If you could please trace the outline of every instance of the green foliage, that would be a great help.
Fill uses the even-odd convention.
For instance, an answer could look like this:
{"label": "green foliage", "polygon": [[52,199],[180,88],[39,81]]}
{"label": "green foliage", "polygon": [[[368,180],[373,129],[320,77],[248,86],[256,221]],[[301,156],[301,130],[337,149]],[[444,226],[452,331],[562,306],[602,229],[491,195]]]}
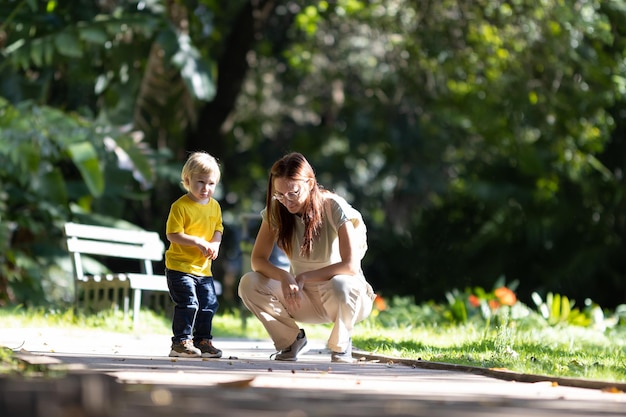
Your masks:
{"label": "green foliage", "polygon": [[625,306],[619,306],[612,315],[606,317],[601,307],[589,300],[586,301],[586,306],[582,311],[574,307],[575,302],[564,295],[548,293],[545,302],[537,292],[532,295],[536,306],[536,312],[517,299],[512,289],[518,287],[516,282],[505,285],[504,276],[495,283],[493,291],[486,291],[481,287],[468,288],[463,291],[456,289],[446,292],[446,303],[436,303],[432,301],[418,305],[413,298],[394,296],[389,303],[383,300],[376,302],[383,307],[377,307],[369,319],[371,325],[380,326],[387,328],[417,328],[426,323],[433,325],[471,325],[484,328],[486,332],[494,328],[505,328],[511,326],[518,328],[569,326],[585,327],[600,330],[615,328],[624,314]]}
{"label": "green foliage", "polygon": [[378,311],[372,316],[371,320],[379,323],[382,327],[395,328],[393,327],[410,329],[421,326],[424,323],[444,323],[447,319],[445,310],[441,306],[431,303],[416,304],[414,299],[410,297],[402,297],[394,296],[390,301],[389,305],[382,311]]}
{"label": "green foliage", "polygon": [[510,318],[517,319],[528,315],[529,314],[525,305],[519,303],[514,292],[518,285],[517,282],[506,284],[505,277],[500,277],[489,292],[481,287],[466,288],[463,292],[456,289],[446,292],[447,308],[445,315],[448,320],[455,323],[479,322],[484,320],[487,328],[493,324],[499,324],[506,323]]}
{"label": "green foliage", "polygon": [[[384,291],[428,300],[458,286],[486,286],[502,274],[520,282],[520,296],[529,302],[533,290],[549,288],[616,304],[624,286],[617,279],[624,264],[619,259],[623,234],[623,187],[618,176],[624,161],[613,152],[614,163],[606,164],[607,146],[624,135],[613,131],[622,122],[615,110],[624,108],[624,92],[615,81],[623,73],[624,9],[613,3],[600,6],[592,2],[580,2],[575,8],[558,2],[481,3],[415,2],[398,0],[390,2],[322,2],[302,8],[290,44],[279,57],[259,51],[234,116],[234,131],[225,138],[235,164],[249,153],[255,167],[290,148],[305,152],[315,164],[321,184],[347,194],[365,213],[374,237],[366,263],[366,274]],[[245,188],[263,202],[263,181],[248,181],[248,185],[225,177],[225,183]],[[605,275],[617,291],[606,291],[581,284],[596,279]],[[254,134],[262,125],[263,135]]]}
{"label": "green foliage", "polygon": [[547,320],[548,324],[552,325],[556,325],[565,323],[585,327],[593,324],[593,319],[598,317],[598,312],[600,315],[600,319],[604,318],[600,306],[590,306],[584,311],[574,307],[575,301],[570,299],[564,295],[548,293],[544,301],[539,294],[535,292],[531,295],[542,316]]}
{"label": "green foliage", "polygon": [[[73,287],[71,267],[61,239],[63,223],[79,215],[88,216],[94,208],[106,204],[109,200],[119,207],[126,191],[115,193],[111,183],[106,186],[107,179],[118,177],[128,188],[133,174],[139,175],[147,186],[151,172],[146,156],[137,151],[136,145],[121,133],[99,128],[94,121],[72,114],[66,114],[55,109],[25,101],[14,107],[0,96],[0,135],[4,138],[0,145],[0,183],[4,192],[0,198],[3,208],[0,214],[0,231],[2,229],[0,275],[0,303],[23,303],[30,305],[45,303],[72,301]],[[91,217],[90,222],[97,222],[97,218]]]}
{"label": "green foliage", "polygon": [[454,322],[465,323],[468,319],[468,315],[466,301],[467,297],[462,296],[458,290],[455,289],[450,292],[446,293],[446,297],[448,302],[448,310],[446,315],[448,319]]}
{"label": "green foliage", "polygon": [[215,90],[213,69],[211,63],[204,59],[190,38],[188,34],[178,34],[171,31],[162,31],[157,39],[160,45],[166,53],[166,58],[170,64],[178,69],[181,77],[185,83],[189,92],[198,100],[209,101],[215,96]]}
{"label": "green foliage", "polygon": [[[275,159],[290,149],[304,152],[314,164],[321,184],[344,195],[364,213],[372,238],[364,269],[369,279],[386,293],[427,301],[446,294],[450,288],[487,288],[500,275],[520,283],[519,298],[531,303],[533,293],[551,291],[612,306],[623,303],[625,223],[623,170],[626,152],[625,86],[626,10],[623,0],[604,2],[585,0],[572,4],[552,0],[503,2],[358,1],[272,4],[260,12],[255,3],[202,1],[192,6],[186,2],[95,3],[71,2],[5,2],[0,5],[0,16],[7,16],[0,27],[0,94],[16,105],[29,99],[68,114],[77,113],[104,126],[121,126],[134,132],[129,145],[116,144],[134,161],[133,178],[125,170],[110,170],[107,162],[100,182],[91,149],[73,144],[68,165],[36,177],[53,207],[66,198],[85,210],[161,228],[170,202],[181,192],[175,184],[179,164],[191,148],[205,148],[218,156],[225,172],[218,194],[227,220],[235,224],[239,213],[261,211],[265,197],[267,169]],[[457,321],[471,321],[476,313],[460,298],[463,293],[448,293],[448,314]],[[13,149],[24,169],[40,160],[22,144]],[[492,312],[484,299],[479,310],[483,317]],[[152,157],[153,165],[139,163],[136,155]],[[7,224],[0,228],[0,236],[9,236]],[[6,206],[7,193],[0,195],[0,205]]]}

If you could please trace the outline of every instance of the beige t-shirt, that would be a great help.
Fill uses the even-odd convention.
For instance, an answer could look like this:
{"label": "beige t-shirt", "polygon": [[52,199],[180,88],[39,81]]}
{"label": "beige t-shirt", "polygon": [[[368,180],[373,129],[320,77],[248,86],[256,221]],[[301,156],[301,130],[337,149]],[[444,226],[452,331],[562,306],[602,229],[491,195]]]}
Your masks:
{"label": "beige t-shirt", "polygon": [[[343,198],[333,193],[325,192],[324,210],[319,239],[314,242],[311,254],[308,258],[301,256],[299,252],[304,233],[304,223],[300,217],[294,215],[296,222],[296,226],[292,243],[293,253],[290,259],[292,274],[296,275],[303,272],[321,268],[340,261],[339,242],[337,231],[345,222],[352,221],[358,231],[356,235],[361,242],[357,243],[361,252],[359,256],[363,257],[367,248],[365,224],[360,213],[355,209]],[[267,220],[265,208],[260,214]]]}
{"label": "beige t-shirt", "polygon": [[[222,221],[221,207],[217,201],[211,198],[208,203],[203,205],[192,200],[185,194],[172,204],[166,225],[166,233],[184,233],[194,236],[201,237],[208,241],[212,239],[215,232],[223,232],[224,228]],[[212,276],[211,268],[212,264],[211,258],[203,256],[198,248],[190,246],[184,246],[175,243],[171,243],[165,254],[165,260],[166,268],[199,276]]]}

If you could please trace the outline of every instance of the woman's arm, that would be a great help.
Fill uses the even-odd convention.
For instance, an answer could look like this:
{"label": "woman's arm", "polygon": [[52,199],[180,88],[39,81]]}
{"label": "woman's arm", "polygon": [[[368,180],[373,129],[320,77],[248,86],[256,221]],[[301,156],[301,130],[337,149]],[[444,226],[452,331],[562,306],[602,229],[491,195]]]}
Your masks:
{"label": "woman's arm", "polygon": [[338,229],[339,249],[341,260],[338,262],[319,269],[306,272],[300,274],[296,277],[296,281],[300,282],[300,280],[313,282],[326,281],[337,275],[357,275],[361,273],[361,267],[360,258],[357,253],[357,249],[356,235],[353,223],[351,221],[347,221]]}
{"label": "woman's arm", "polygon": [[269,261],[275,243],[274,236],[270,229],[269,225],[266,220],[263,220],[255,241],[251,256],[251,267],[253,271],[258,272],[269,278],[281,281],[290,281],[295,282],[291,274],[288,272],[276,266]]}
{"label": "woman's arm", "polygon": [[300,307],[300,302],[301,296],[298,292],[303,288],[296,280],[292,274],[276,266],[269,261],[274,245],[274,236],[270,229],[269,224],[263,220],[255,241],[251,256],[251,264],[252,270],[261,274],[268,278],[280,281],[283,297],[286,303],[287,309],[292,311]]}

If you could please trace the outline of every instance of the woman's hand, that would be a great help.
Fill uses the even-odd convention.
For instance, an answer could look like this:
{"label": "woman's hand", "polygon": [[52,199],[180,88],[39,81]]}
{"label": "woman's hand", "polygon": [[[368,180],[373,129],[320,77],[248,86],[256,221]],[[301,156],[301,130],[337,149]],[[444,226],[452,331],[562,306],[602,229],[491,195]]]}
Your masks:
{"label": "woman's hand", "polygon": [[305,275],[308,273],[299,273],[295,278],[296,283],[298,286],[299,291],[301,291],[303,289],[306,278],[307,279]]}
{"label": "woman's hand", "polygon": [[301,292],[302,287],[292,275],[289,280],[282,280],[282,286],[283,296],[286,302],[288,310],[295,310],[300,308],[300,302],[302,297]]}

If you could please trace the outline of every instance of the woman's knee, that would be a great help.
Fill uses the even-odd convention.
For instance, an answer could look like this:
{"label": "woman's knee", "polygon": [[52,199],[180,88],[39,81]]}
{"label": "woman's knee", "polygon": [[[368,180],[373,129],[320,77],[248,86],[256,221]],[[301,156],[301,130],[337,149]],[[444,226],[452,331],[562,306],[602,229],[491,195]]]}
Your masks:
{"label": "woman's knee", "polygon": [[345,275],[335,275],[331,280],[332,287],[336,292],[345,293],[350,292],[354,287],[356,283],[357,277],[353,276]]}
{"label": "woman's knee", "polygon": [[239,282],[238,288],[238,292],[239,296],[243,298],[243,295],[248,294],[258,288],[259,279],[261,276],[259,273],[252,271],[247,273],[242,276]]}
{"label": "woman's knee", "polygon": [[350,293],[352,292],[352,287],[351,283],[350,278],[354,279],[355,278],[343,275],[338,275],[331,278],[330,283],[330,290],[334,299],[340,303],[346,303],[350,297]]}

